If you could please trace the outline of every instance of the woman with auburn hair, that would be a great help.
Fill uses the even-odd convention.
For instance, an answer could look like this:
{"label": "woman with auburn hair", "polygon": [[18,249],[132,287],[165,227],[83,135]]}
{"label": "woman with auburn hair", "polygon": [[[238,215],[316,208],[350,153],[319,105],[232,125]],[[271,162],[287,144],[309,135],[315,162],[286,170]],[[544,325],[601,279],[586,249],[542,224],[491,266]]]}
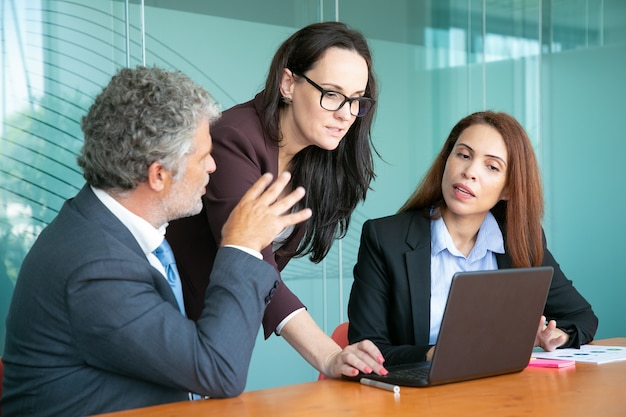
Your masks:
{"label": "woman with auburn hair", "polygon": [[[391,365],[430,360],[436,343],[452,277],[456,272],[544,266],[553,266],[554,274],[543,316],[539,324],[535,345],[551,351],[559,347],[578,347],[593,340],[599,322],[589,304],[578,292],[567,278],[547,248],[541,223],[543,215],[543,196],[540,172],[531,143],[523,127],[510,115],[500,112],[485,111],[470,114],[455,125],[434,162],[414,193],[395,215],[368,221],[364,224],[348,309],[350,342],[368,339],[374,342],[384,355],[387,365]],[[429,306],[418,305],[420,300],[428,300]],[[414,269],[406,267],[409,263],[420,267]]]}

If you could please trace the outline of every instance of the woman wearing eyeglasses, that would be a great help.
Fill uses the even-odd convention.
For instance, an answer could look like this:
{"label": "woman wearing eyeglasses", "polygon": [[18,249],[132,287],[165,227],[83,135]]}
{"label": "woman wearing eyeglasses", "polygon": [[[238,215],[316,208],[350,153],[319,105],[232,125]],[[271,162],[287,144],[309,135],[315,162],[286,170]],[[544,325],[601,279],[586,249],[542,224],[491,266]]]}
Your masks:
{"label": "woman wearing eyeglasses", "polygon": [[[307,192],[300,206],[312,208],[313,216],[309,221],[284,231],[262,253],[265,260],[281,271],[293,257],[307,256],[316,263],[324,259],[336,238],[345,236],[351,215],[357,205],[364,200],[374,173],[370,132],[377,93],[370,51],[362,34],[337,21],[309,25],[295,33],[280,46],[272,61],[264,90],[252,100],[227,110],[211,130],[213,145],[212,153],[217,165],[204,198],[204,211],[197,216],[172,222],[168,228],[167,237],[175,253],[183,284],[184,295],[188,316],[195,319],[202,308],[209,275],[220,239],[221,229],[231,211],[249,187],[265,172],[272,172],[275,176],[284,171],[292,172],[292,188],[303,186]],[[298,298],[281,281],[267,307],[263,323],[266,339],[273,332],[282,336],[314,367],[328,376],[356,375],[358,371],[386,373],[380,351],[368,340],[342,349],[319,328]]]}

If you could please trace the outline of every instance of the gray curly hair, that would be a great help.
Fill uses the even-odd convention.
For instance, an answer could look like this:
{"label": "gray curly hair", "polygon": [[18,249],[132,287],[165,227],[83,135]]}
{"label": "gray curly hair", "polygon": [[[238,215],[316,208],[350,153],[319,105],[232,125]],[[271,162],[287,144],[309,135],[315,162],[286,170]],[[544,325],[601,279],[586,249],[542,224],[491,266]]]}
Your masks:
{"label": "gray curly hair", "polygon": [[82,119],[81,127],[84,133],[84,144],[77,160],[87,183],[97,188],[121,191],[133,190],[138,184],[147,181],[148,167],[155,162],[159,162],[177,176],[182,175],[183,160],[190,153],[195,132],[200,122],[208,118],[210,124],[220,117],[219,107],[208,92],[179,71],[169,71],[155,67],[138,66],[134,69],[123,68],[114,75],[109,83],[96,98],[88,112]]}

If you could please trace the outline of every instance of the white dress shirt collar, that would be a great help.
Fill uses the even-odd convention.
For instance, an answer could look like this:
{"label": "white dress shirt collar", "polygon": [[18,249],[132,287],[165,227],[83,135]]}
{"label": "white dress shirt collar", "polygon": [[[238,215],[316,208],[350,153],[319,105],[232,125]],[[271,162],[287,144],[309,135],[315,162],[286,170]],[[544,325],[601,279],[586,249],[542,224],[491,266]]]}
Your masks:
{"label": "white dress shirt collar", "polygon": [[140,246],[143,252],[147,255],[152,253],[161,243],[164,237],[167,223],[156,229],[148,221],[133,213],[122,205],[104,190],[93,187],[90,187],[96,196],[112,213],[116,217],[127,227]]}

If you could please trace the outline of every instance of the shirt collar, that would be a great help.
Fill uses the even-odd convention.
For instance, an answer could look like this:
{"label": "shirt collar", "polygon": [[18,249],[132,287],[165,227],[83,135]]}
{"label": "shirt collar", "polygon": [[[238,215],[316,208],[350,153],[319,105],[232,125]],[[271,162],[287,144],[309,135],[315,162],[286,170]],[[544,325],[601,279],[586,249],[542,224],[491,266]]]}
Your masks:
{"label": "shirt collar", "polygon": [[479,258],[483,257],[486,253],[488,251],[501,254],[505,253],[503,235],[495,218],[491,212],[488,212],[479,230],[476,243],[474,247],[473,251],[476,252],[475,256]]}
{"label": "shirt collar", "polygon": [[93,187],[90,187],[96,196],[112,213],[116,217],[126,226],[138,243],[145,254],[153,252],[161,243],[164,237],[166,228],[168,223],[163,225],[158,228],[154,228],[150,223],[141,217],[133,213],[122,205],[104,190]]}
{"label": "shirt collar", "polygon": [[[495,218],[491,212],[488,212],[479,229],[476,242],[468,257],[474,259],[479,259],[485,256],[488,250],[495,253],[505,253],[504,248],[504,242],[502,233]],[[431,249],[433,256],[446,249],[451,253],[457,256],[463,256],[456,248],[441,216],[431,222]]]}

